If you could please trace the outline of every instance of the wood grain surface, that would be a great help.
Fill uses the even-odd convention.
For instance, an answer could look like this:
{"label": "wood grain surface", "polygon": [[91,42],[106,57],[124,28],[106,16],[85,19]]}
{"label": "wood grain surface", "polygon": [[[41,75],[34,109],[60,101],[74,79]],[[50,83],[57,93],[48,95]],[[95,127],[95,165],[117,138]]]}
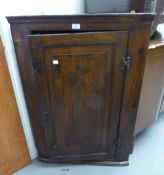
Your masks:
{"label": "wood grain surface", "polygon": [[159,114],[159,109],[161,105],[161,99],[163,95],[164,83],[164,46],[160,46],[154,49],[149,49],[147,57],[146,68],[145,67],[144,77],[141,94],[139,106],[135,128],[134,135],[135,135],[145,129],[157,119]]}
{"label": "wood grain surface", "polygon": [[[98,45],[102,45],[106,42],[108,37],[115,38],[111,44],[112,45],[116,45],[108,49],[119,53],[124,50],[126,58],[131,57],[131,68],[126,72],[121,72],[121,65],[114,68],[111,74],[114,82],[108,84],[116,84],[112,87],[113,105],[109,111],[112,109],[114,117],[108,117],[112,119],[110,127],[112,132],[107,133],[111,136],[112,133],[117,133],[117,140],[114,141],[116,146],[114,157],[110,157],[113,162],[118,162],[127,161],[132,147],[133,139],[133,135],[140,94],[149,39],[152,22],[154,14],[103,14],[101,15],[77,15],[45,16],[7,17],[8,20],[11,26],[11,30],[20,71],[24,90],[29,111],[31,122],[40,160],[47,162],[56,162],[54,152],[59,153],[54,144],[50,142],[50,138],[55,137],[54,132],[51,132],[52,123],[56,124],[52,119],[51,104],[54,108],[55,100],[48,100],[53,95],[55,95],[50,86],[50,82],[46,81],[54,72],[56,76],[60,70],[70,73],[67,69],[63,70],[62,66],[54,66],[56,70],[49,69],[48,75],[44,72],[51,66],[45,66],[44,54],[40,53],[40,51],[34,51],[32,55],[30,53],[30,47],[44,45],[45,49],[53,50],[54,47],[63,49],[62,53],[68,55],[65,49],[72,43],[70,47],[74,49],[76,46],[77,52],[83,44],[87,47],[86,42],[90,42],[90,51],[96,40]],[[88,82],[95,78],[98,87],[90,86],[97,94],[104,85],[103,80],[98,77],[95,77],[94,72],[97,72],[97,69],[103,70],[96,65],[91,72],[84,75],[88,78],[87,82]],[[78,59],[82,66],[77,66],[77,72],[75,75],[79,79],[74,87],[78,84],[80,79],[85,83],[84,79],[79,72],[86,72],[86,63],[81,62],[82,59]],[[127,44],[120,44],[122,34],[118,39],[115,35],[121,31],[128,31]],[[116,34],[106,35],[100,40],[100,35],[96,34],[87,38],[82,36],[88,33],[95,33],[98,32],[113,32]],[[101,61],[93,55],[91,60],[88,60],[88,64],[90,61],[94,65],[93,59],[103,67],[104,65],[105,56],[101,53]],[[118,73],[123,75],[123,86],[121,93],[116,93],[120,87],[120,77]],[[122,54],[118,54],[115,64],[109,64],[113,66],[122,62],[123,56]],[[33,42],[35,37],[41,39],[36,39],[36,43],[29,44],[29,36],[33,37]],[[80,24],[80,29],[76,30],[72,29],[72,24]],[[121,109],[117,107],[117,101],[121,97]],[[58,61],[62,63],[67,58],[62,56]],[[70,90],[60,85],[61,80],[59,80],[60,89]],[[61,118],[57,115],[57,122],[61,123]],[[55,40],[51,39],[51,35],[55,35]],[[75,82],[75,78],[71,78],[70,82]],[[68,161],[66,155],[62,161]],[[76,155],[69,160],[75,160]],[[78,110],[74,110],[74,114],[80,111]],[[88,65],[87,68],[91,69],[93,67]],[[89,118],[86,126],[90,124]],[[56,54],[56,49],[52,56]],[[48,88],[52,93],[48,93]],[[84,89],[86,93],[89,89]],[[119,126],[115,125],[118,121]],[[72,103],[74,104],[78,107],[77,103]],[[92,139],[93,143],[98,143],[93,140]],[[45,35],[47,39],[43,39]],[[39,63],[39,59],[43,60]],[[66,67],[68,63],[64,63]],[[66,76],[63,72],[62,76]],[[66,81],[65,77],[62,81]],[[97,140],[101,140],[99,136]],[[51,42],[54,42],[51,47]],[[64,111],[60,110],[61,114]],[[75,135],[77,136],[78,129]],[[69,154],[69,159],[72,154]],[[102,158],[100,153],[99,158]],[[97,48],[93,50],[96,52]],[[60,108],[64,105],[62,103]],[[97,117],[99,114],[95,113]],[[47,121],[47,114],[49,118]],[[86,154],[80,154],[84,156]],[[70,115],[68,118],[71,119]]]}
{"label": "wood grain surface", "polygon": [[1,39],[0,40],[0,175],[8,175],[17,170],[23,167],[31,162],[23,130],[21,123],[20,118],[15,99],[9,74],[7,66]]}
{"label": "wood grain surface", "polygon": [[[46,107],[50,104],[44,100],[49,98],[51,109],[47,111],[49,116],[45,122],[45,137],[47,141],[47,149],[51,158],[58,161],[71,160],[81,160],[110,159],[114,158],[116,146],[114,140],[117,140],[117,129],[112,129],[118,127],[119,113],[121,99],[123,76],[120,70],[120,59],[126,55],[126,49],[128,33],[124,31],[125,32],[102,32],[84,33],[73,35],[68,34],[58,35],[51,35],[29,36],[32,56],[34,64],[36,83],[37,81],[36,89],[40,111],[46,111],[45,105]],[[58,61],[58,64],[53,64],[53,61]],[[45,95],[48,91],[49,96]],[[48,86],[44,85],[46,81]],[[51,133],[51,135],[47,135],[46,133]]]}

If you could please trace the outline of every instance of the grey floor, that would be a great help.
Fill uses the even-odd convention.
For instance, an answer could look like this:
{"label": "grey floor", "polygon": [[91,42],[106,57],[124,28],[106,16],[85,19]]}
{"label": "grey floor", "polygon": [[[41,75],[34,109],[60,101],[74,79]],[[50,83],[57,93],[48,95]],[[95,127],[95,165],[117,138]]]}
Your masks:
{"label": "grey floor", "polygon": [[14,175],[85,175],[98,175],[102,174],[103,175],[107,174],[112,175],[164,175],[164,114],[162,114],[156,122],[143,132],[136,137],[135,144],[134,153],[130,156],[130,160],[129,161],[130,165],[125,167],[116,167],[106,166],[84,165],[69,165],[49,164],[41,163],[36,160],[34,160],[32,164],[13,174]]}

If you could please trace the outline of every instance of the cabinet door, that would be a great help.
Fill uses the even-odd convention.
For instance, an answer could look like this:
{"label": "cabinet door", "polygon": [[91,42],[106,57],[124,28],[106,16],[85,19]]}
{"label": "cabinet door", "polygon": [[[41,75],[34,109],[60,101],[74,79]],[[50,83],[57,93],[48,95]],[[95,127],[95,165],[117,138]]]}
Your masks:
{"label": "cabinet door", "polygon": [[121,59],[126,56],[127,32],[96,32],[94,33],[65,34],[41,35],[29,36],[29,40],[31,48],[31,54],[35,72],[36,88],[36,92],[38,96],[38,103],[40,110],[43,115],[43,125],[45,132],[45,140],[49,154],[51,159],[59,161],[74,160],[89,160],[114,159],[117,136],[117,130],[119,122],[119,115],[121,103],[121,97],[123,85],[123,75],[121,71]]}

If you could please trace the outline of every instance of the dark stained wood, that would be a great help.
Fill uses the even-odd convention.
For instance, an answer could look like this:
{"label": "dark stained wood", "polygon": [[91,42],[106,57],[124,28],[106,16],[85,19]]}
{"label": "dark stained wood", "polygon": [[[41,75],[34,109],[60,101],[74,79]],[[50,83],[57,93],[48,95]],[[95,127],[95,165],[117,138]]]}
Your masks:
{"label": "dark stained wood", "polygon": [[[36,69],[40,74],[40,78],[38,74],[37,77],[38,92],[43,82],[38,80],[43,79],[43,74],[47,74],[48,89],[51,106],[51,121],[55,130],[50,144],[53,144],[56,149],[56,157],[61,156],[63,160],[65,156],[72,156],[76,155],[76,159],[88,159],[88,155],[90,155],[89,159],[93,159],[91,154],[93,154],[94,159],[98,159],[101,154],[102,158],[110,157],[108,159],[114,158],[115,148],[115,141],[117,138],[117,132],[114,132],[113,127],[115,127],[115,131],[117,131],[120,105],[122,89],[123,74],[120,71],[120,59],[126,55],[127,36],[127,32],[105,32],[101,33],[89,33],[72,35],[68,34],[60,35],[48,35],[30,36],[30,44],[32,51],[32,56],[34,60]],[[59,61],[59,65],[52,65],[54,59]],[[46,64],[44,68],[38,69],[37,66]],[[49,97],[42,96],[45,99]],[[42,104],[43,108],[46,104]],[[86,156],[83,158],[83,153]],[[115,46],[117,43],[117,49]]]}
{"label": "dark stained wood", "polygon": [[[154,17],[155,14],[153,12],[151,13],[141,13],[137,14],[123,13],[118,14],[120,13],[113,14],[115,13],[99,14],[94,14],[72,15],[56,15],[48,16],[50,15],[40,16],[14,16],[16,17],[11,16],[7,17],[9,23],[14,24],[18,23],[21,24],[26,24],[26,23],[30,24],[34,23],[36,27],[36,23],[50,23],[53,25],[55,25],[55,23],[63,23],[61,24],[68,22],[68,24],[75,22],[83,22],[87,23],[92,22],[92,23],[97,22],[114,22],[115,24],[116,20],[118,22],[125,23],[146,22],[151,22]],[[41,26],[43,27],[42,29],[47,26]],[[63,30],[64,30],[64,28],[65,27],[61,27]],[[66,30],[68,30],[69,29],[65,29]],[[87,17],[87,21],[86,19]],[[40,29],[41,31],[41,28]],[[89,31],[89,28],[88,29]]]}
{"label": "dark stained wood", "polygon": [[[142,80],[151,25],[153,18],[153,14],[138,14],[132,15],[124,14],[110,14],[108,15],[89,15],[67,16],[50,16],[28,17],[9,17],[8,19],[11,24],[11,29],[23,85],[32,124],[35,139],[38,150],[40,160],[45,161],[54,162],[80,160],[108,160],[116,162],[121,161],[127,161],[131,148],[133,140],[133,134]],[[129,56],[132,58],[132,68],[126,73],[121,72],[121,58]],[[78,30],[72,30],[72,23],[80,23],[82,27]],[[52,66],[52,59],[59,59],[59,65]],[[68,149],[65,145],[73,145]],[[105,121],[109,120],[109,126]],[[30,50],[33,52],[31,57]],[[97,107],[91,110],[93,106]]]}
{"label": "dark stained wood", "polygon": [[[128,159],[129,153],[128,155],[128,150],[132,150],[131,149],[133,145],[131,141],[130,143],[129,140],[133,140],[133,129],[135,125],[136,115],[138,110],[138,106],[143,77],[144,70],[145,64],[145,58],[147,54],[147,50],[149,42],[149,36],[145,35],[145,33],[150,33],[151,29],[149,26],[144,25],[140,25],[139,28],[137,26],[129,36],[128,55],[129,55],[133,58],[132,62],[132,66],[130,72],[127,73],[125,78],[125,82],[122,105],[120,122],[119,135],[120,139],[120,143],[117,148],[116,155],[116,157],[118,157],[117,161],[122,161],[127,157]],[[137,31],[140,30],[140,32]]]}

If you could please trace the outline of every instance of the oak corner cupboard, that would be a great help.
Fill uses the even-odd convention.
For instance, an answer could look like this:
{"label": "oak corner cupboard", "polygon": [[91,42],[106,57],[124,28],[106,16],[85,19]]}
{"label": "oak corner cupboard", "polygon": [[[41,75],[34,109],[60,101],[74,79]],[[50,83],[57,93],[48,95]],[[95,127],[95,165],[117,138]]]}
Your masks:
{"label": "oak corner cupboard", "polygon": [[8,17],[7,18],[11,26],[11,30],[25,95],[34,136],[39,156],[39,160],[46,162],[63,162],[96,161],[109,161],[116,164],[127,163],[129,155],[132,151],[133,139],[133,134],[141,88],[144,69],[152,22],[154,14],[101,14],[97,15],[28,16]]}

